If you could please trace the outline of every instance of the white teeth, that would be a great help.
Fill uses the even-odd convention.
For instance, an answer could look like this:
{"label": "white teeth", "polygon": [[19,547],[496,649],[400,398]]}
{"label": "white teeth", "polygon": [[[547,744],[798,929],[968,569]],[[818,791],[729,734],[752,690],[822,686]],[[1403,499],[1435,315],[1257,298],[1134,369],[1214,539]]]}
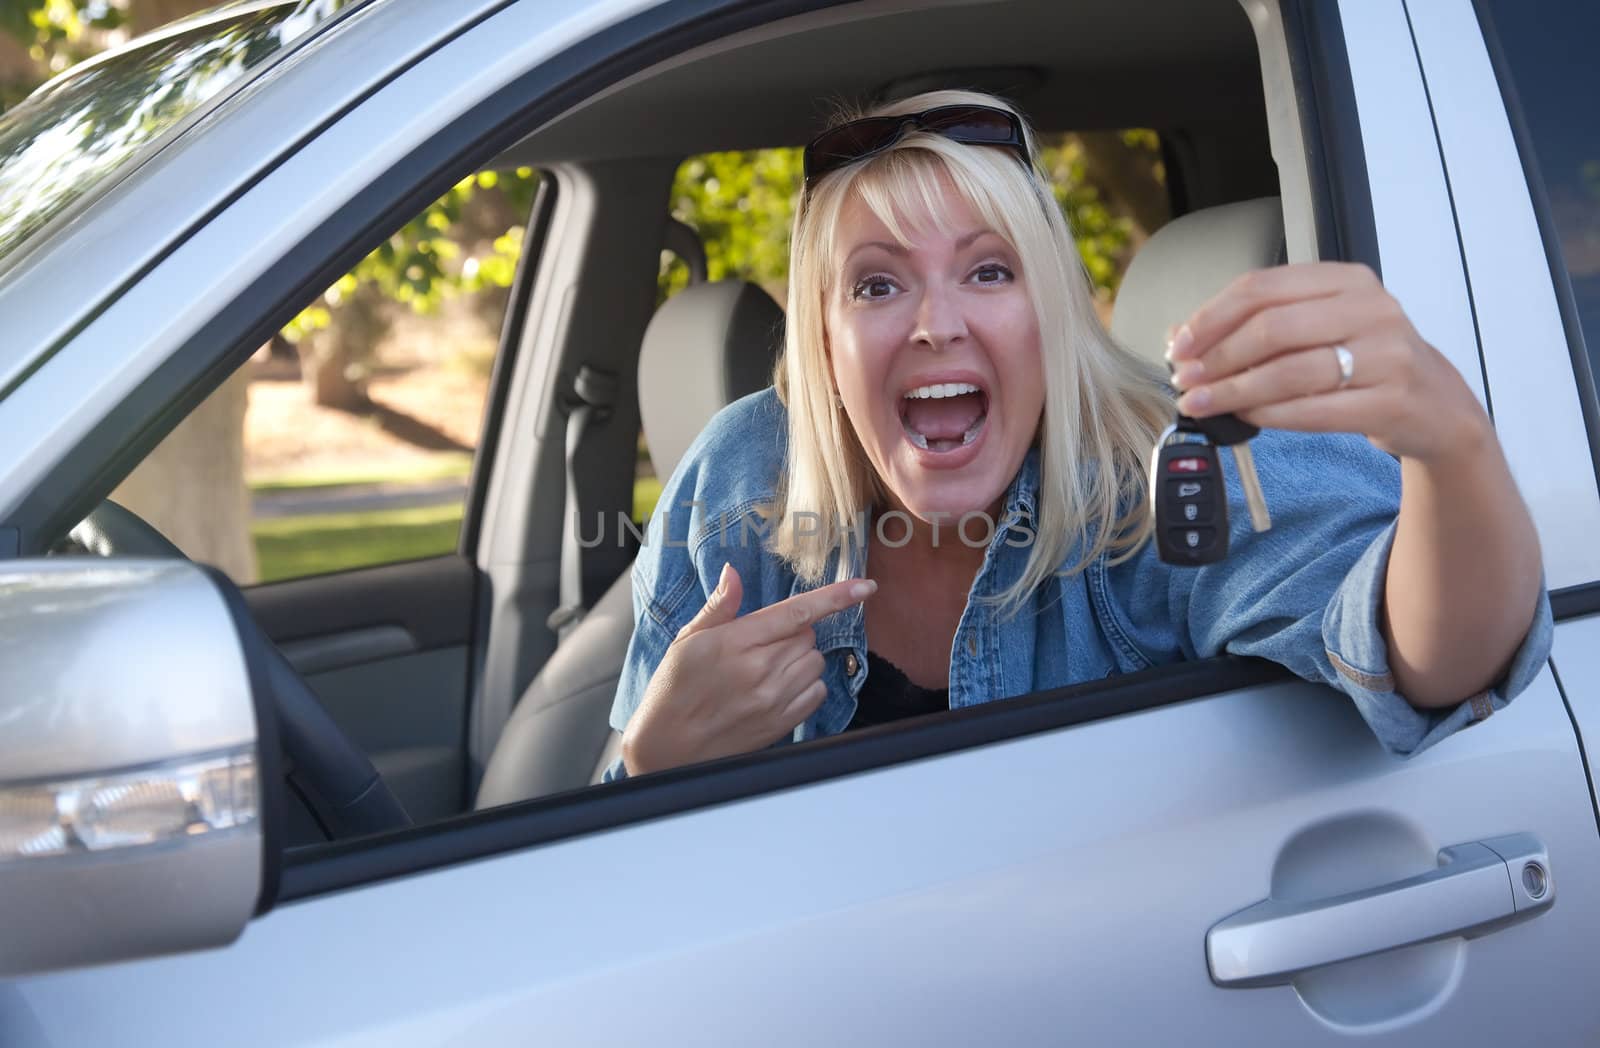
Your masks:
{"label": "white teeth", "polygon": [[917,387],[904,394],[905,399],[940,399],[960,395],[980,392],[979,387],[969,383],[944,383]]}
{"label": "white teeth", "polygon": [[[976,420],[970,428],[962,434],[959,446],[964,447],[973,443],[986,421],[986,415]],[[904,426],[903,430],[910,441],[918,448],[924,450],[930,450],[927,438],[922,434],[912,429],[908,426]]]}

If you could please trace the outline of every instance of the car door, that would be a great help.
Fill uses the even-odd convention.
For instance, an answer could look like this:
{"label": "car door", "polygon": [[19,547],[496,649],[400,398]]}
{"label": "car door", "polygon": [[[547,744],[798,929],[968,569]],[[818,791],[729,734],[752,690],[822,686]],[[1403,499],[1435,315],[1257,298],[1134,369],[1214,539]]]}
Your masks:
{"label": "car door", "polygon": [[[22,1043],[111,1041],[131,1023],[162,1044],[227,1037],[242,1043],[495,1041],[818,1044],[1125,1043],[1592,1043],[1600,1020],[1585,961],[1600,923],[1600,842],[1577,738],[1551,671],[1492,720],[1406,761],[1385,754],[1345,698],[1260,664],[1215,659],[968,709],[886,732],[843,737],[485,812],[396,836],[294,854],[284,869],[279,903],[228,949],[0,984],[0,1026]],[[579,5],[527,0],[507,6],[394,78],[268,174],[164,260],[117,304],[130,310],[177,278],[272,312],[267,280],[318,267],[380,224],[386,204],[466,163],[646,62],[729,37],[816,5],[743,2]],[[1486,395],[1462,252],[1416,48],[1402,0],[1333,6],[1250,2],[1271,103],[1307,136],[1316,231],[1291,235],[1291,256],[1308,248],[1375,262],[1410,313]],[[1258,956],[1221,970],[1208,962],[1207,935],[1222,922],[1269,899],[1279,907],[1256,941],[1281,953],[1277,968]],[[268,206],[328,170],[367,172],[363,186],[330,188],[287,221]],[[274,229],[284,253],[218,266],[226,243]],[[426,115],[404,130],[389,115],[415,109]],[[1531,919],[1512,921],[1511,898],[1535,907]],[[1340,961],[1383,942],[1418,943]],[[1535,500],[1546,541],[1554,522]],[[186,332],[157,329],[175,347]]]}

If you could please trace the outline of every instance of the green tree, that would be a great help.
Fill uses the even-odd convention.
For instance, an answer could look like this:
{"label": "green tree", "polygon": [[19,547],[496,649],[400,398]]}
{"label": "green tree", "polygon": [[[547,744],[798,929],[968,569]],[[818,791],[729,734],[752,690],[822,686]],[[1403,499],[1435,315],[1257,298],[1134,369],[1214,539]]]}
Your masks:
{"label": "green tree", "polygon": [[[678,169],[670,195],[672,215],[697,230],[706,249],[708,280],[736,278],[758,283],[782,301],[787,275],[790,232],[802,179],[801,151],[795,147],[754,151],[709,153],[688,158]],[[1169,216],[1157,136],[1149,130],[1045,136],[1041,143],[1040,162],[1073,233],[1087,271],[1103,301],[1109,302],[1133,251]],[[664,259],[657,292],[663,299],[686,284],[689,272],[680,260]]]}
{"label": "green tree", "polygon": [[537,174],[528,167],[509,172],[484,171],[461,180],[434,203],[379,245],[284,328],[284,336],[300,350],[303,372],[317,404],[353,411],[370,409],[367,387],[377,346],[393,321],[393,302],[417,314],[433,313],[446,298],[466,293],[501,292],[511,285],[520,251],[523,228],[537,184]]}

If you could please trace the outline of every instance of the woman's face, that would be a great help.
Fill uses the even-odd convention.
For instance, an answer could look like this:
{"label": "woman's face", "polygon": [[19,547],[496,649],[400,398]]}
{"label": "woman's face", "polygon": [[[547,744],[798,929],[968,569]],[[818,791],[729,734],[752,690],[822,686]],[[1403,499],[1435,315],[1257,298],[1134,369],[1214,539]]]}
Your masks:
{"label": "woman's face", "polygon": [[941,202],[949,233],[938,232],[929,221],[906,248],[859,198],[852,197],[843,208],[833,266],[838,280],[827,296],[825,315],[832,375],[846,412],[873,467],[900,508],[925,521],[955,523],[970,510],[995,513],[1035,434],[1045,400],[1040,337],[1017,252],[946,184]]}

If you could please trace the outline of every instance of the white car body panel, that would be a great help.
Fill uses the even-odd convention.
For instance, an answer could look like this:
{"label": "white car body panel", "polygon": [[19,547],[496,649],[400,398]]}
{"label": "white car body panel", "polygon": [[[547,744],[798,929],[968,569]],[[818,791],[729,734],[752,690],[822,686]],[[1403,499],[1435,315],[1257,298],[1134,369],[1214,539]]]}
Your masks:
{"label": "white car body panel", "polygon": [[[1589,750],[1593,753],[1595,740],[1600,740],[1600,688],[1593,683],[1600,679],[1600,635],[1600,615],[1591,615],[1556,624],[1551,660],[1563,688],[1575,728],[1588,743]],[[1597,812],[1600,812],[1600,783],[1596,782],[1593,763],[1589,763],[1591,793]]]}
{"label": "white car body panel", "polygon": [[1600,580],[1600,501],[1566,339],[1534,210],[1495,74],[1470,0],[1438,0],[1409,5],[1411,21],[1428,81],[1438,135],[1446,157],[1461,243],[1472,285],[1477,327],[1494,396],[1497,434],[1539,530],[1549,587],[1555,589]]}
{"label": "white car body panel", "polygon": [[1448,357],[1483,403],[1483,380],[1466,281],[1458,263],[1460,250],[1437,144],[1432,134],[1429,105],[1410,38],[1403,0],[1341,0],[1339,6],[1361,127],[1383,283],[1405,309],[1419,333]]}
{"label": "white car body panel", "polygon": [[[1585,1043],[1600,1027],[1580,928],[1600,928],[1600,895],[1582,881],[1600,866],[1600,844],[1565,710],[1548,674],[1492,721],[1408,762],[1385,756],[1348,703],[1322,690],[1292,683],[1162,708],[699,811],[281,907],[252,925],[230,950],[25,981],[0,989],[0,1022],[22,1006],[63,1044],[112,1040],[126,1016],[84,1001],[138,1000],[141,1032],[162,1045],[211,1044],[221,1030],[232,1044],[675,1043],[742,1045],[1088,1043],[1338,1045],[1359,1031],[1367,1044]],[[1532,831],[1547,843],[1558,894],[1553,913],[1472,941],[1451,940],[1327,969],[1307,988],[1218,989],[1208,979],[1203,940],[1209,925],[1268,896],[1275,865],[1315,828],[1327,835],[1315,857],[1318,875],[1349,888],[1385,871],[1396,878],[1430,869],[1436,849],[1508,831]],[[1401,1021],[1337,1024],[1311,1010],[1392,1006],[1414,997]]]}

